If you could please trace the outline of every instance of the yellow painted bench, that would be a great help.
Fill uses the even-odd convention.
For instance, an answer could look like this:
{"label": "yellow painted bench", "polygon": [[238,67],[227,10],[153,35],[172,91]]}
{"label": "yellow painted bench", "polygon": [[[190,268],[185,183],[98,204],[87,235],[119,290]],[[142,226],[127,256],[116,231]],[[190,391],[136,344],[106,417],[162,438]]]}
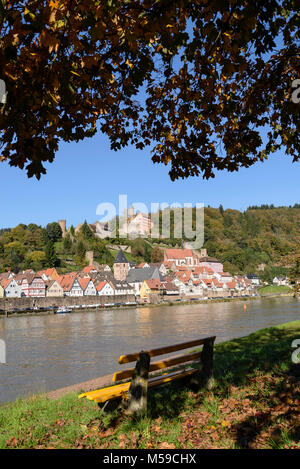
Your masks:
{"label": "yellow painted bench", "polygon": [[[111,401],[118,401],[122,400],[124,406],[131,414],[141,410],[145,410],[147,403],[147,389],[153,387],[172,382],[176,380],[193,376],[198,375],[199,384],[208,386],[212,379],[213,369],[213,347],[216,336],[212,336],[187,342],[126,355],[119,356],[119,364],[123,364],[132,362],[136,362],[137,367],[114,373],[113,378],[113,382],[117,382],[125,379],[132,378],[131,382],[124,382],[100,389],[83,393],[78,396],[79,399],[84,397],[97,403],[107,405]],[[157,362],[150,363],[151,358],[194,347],[200,346],[203,345],[202,351],[182,355],[164,359]],[[156,376],[149,377],[149,373],[160,371],[169,368],[189,363],[189,366],[175,370]],[[195,363],[196,359],[202,367],[193,368],[190,365]]]}

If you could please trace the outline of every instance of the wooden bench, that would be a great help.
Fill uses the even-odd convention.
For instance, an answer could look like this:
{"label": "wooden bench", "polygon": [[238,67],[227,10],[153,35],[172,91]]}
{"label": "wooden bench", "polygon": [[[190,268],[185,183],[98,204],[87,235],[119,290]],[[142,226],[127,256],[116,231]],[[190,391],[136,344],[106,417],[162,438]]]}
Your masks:
{"label": "wooden bench", "polygon": [[[119,364],[136,362],[136,367],[114,373],[113,378],[113,382],[115,382],[131,378],[131,382],[125,382],[93,391],[83,393],[78,396],[79,399],[84,397],[99,404],[100,406],[104,404],[103,409],[107,411],[115,409],[121,402],[122,406],[131,414],[146,410],[147,404],[147,392],[149,388],[172,382],[179,379],[187,378],[191,378],[191,382],[198,386],[211,387],[213,376],[213,350],[214,342],[216,337],[214,336],[187,342],[126,355],[119,356]],[[150,363],[151,358],[194,347],[200,346],[203,345],[202,351],[198,352],[190,353],[161,360],[161,361]],[[181,368],[156,376],[149,377],[149,373],[162,370],[187,363],[191,364],[187,367]],[[196,363],[198,365],[196,368],[192,367]]]}

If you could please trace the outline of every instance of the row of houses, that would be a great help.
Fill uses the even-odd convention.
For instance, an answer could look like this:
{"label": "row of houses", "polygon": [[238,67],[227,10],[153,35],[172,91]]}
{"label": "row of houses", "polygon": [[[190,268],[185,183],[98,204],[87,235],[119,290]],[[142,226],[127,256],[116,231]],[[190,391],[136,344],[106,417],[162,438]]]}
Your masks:
{"label": "row of houses", "polygon": [[149,263],[143,262],[138,265],[128,260],[121,248],[114,261],[113,272],[108,265],[96,266],[92,265],[85,267],[81,272],[71,272],[60,276],[55,268],[47,269],[36,272],[30,269],[18,274],[8,272],[0,274],[0,297],[63,297],[132,295],[143,300],[150,300],[153,295],[172,295],[206,297],[248,295],[252,293],[257,283],[257,276],[250,278],[232,275],[223,271],[223,264],[216,259],[208,256],[205,248],[198,253],[190,249],[180,248],[182,249],[166,249],[164,253],[164,260],[157,263]]}
{"label": "row of houses", "polygon": [[68,296],[72,297],[89,296],[133,295],[133,288],[126,282],[116,281],[111,273],[110,268],[99,271],[92,266],[88,266],[80,272],[73,272],[63,275],[59,275],[55,268],[43,270],[38,272],[32,270],[28,270],[18,274],[11,272],[0,274],[0,297],[18,298],[25,297],[37,298],[46,297],[59,297]]}
{"label": "row of houses", "polygon": [[254,293],[255,289],[259,283],[259,279],[256,275],[242,276],[234,276],[227,272],[223,272],[223,266],[221,262],[215,258],[208,256],[206,250],[202,249],[199,254],[191,249],[180,248],[182,249],[166,249],[164,252],[164,259],[162,262],[153,264],[144,262],[137,266],[132,266],[121,249],[114,262],[114,274],[115,278],[123,279],[134,288],[134,294],[144,300],[148,300],[154,295],[177,295],[189,297],[193,296],[202,297],[221,297],[245,295],[250,295]]}

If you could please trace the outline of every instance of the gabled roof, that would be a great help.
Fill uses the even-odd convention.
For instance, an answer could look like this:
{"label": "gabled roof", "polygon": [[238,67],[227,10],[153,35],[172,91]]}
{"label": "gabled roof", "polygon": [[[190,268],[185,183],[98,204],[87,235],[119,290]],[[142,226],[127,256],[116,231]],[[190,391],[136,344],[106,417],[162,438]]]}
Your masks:
{"label": "gabled roof", "polygon": [[96,288],[98,292],[101,291],[106,284],[110,285],[112,289],[114,289],[113,284],[112,286],[111,282],[109,282],[105,280],[103,281],[102,281],[98,284]]}
{"label": "gabled roof", "polygon": [[191,275],[191,271],[177,271],[175,274],[178,279],[185,283],[187,283],[190,279]]}
{"label": "gabled roof", "polygon": [[160,289],[161,285],[161,281],[158,279],[156,279],[152,278],[154,279],[145,280],[145,281],[147,285],[150,289],[156,289],[154,290]]}
{"label": "gabled roof", "polygon": [[199,257],[194,254],[192,250],[193,249],[166,249],[165,252],[167,258],[170,259],[184,259],[187,257]]}
{"label": "gabled roof", "polygon": [[177,286],[172,282],[167,282],[164,287],[165,290],[170,291],[176,291],[178,292],[179,290]]}
{"label": "gabled roof", "polygon": [[215,287],[221,288],[223,287],[223,283],[220,282],[216,279],[212,279],[212,283],[216,286]]}
{"label": "gabled roof", "polygon": [[82,272],[86,273],[90,273],[92,271],[97,271],[96,267],[92,265],[84,267]]}
{"label": "gabled roof", "polygon": [[212,279],[201,279],[201,283],[202,282],[205,284],[209,287],[212,285]]}
{"label": "gabled roof", "polygon": [[138,269],[134,269],[130,270],[126,279],[126,282],[129,283],[143,282],[145,280],[152,279],[150,278],[159,279],[163,282],[164,278],[160,272],[157,267],[146,267],[144,268]]}
{"label": "gabled roof", "polygon": [[15,280],[12,278],[8,278],[1,280],[0,278],[0,286],[1,284],[4,290],[8,287],[12,280]]}
{"label": "gabled roof", "polygon": [[44,273],[47,277],[52,275],[52,274],[56,272],[56,269],[54,268],[47,268],[49,269],[45,269],[37,272],[38,275],[40,276]]}
{"label": "gabled roof", "polygon": [[207,256],[203,257],[200,257],[199,260],[200,263],[206,262],[215,263],[220,263],[220,261],[213,257]]}
{"label": "gabled roof", "polygon": [[166,269],[170,269],[174,267],[175,265],[174,261],[167,261],[163,262],[163,263],[166,268]]}
{"label": "gabled roof", "polygon": [[129,263],[124,254],[123,250],[121,249],[120,249],[115,259],[114,263]]}
{"label": "gabled roof", "polygon": [[64,290],[65,291],[70,291],[72,288],[75,281],[76,279],[77,281],[79,280],[73,277],[69,274],[67,274],[65,275],[60,277],[58,281],[58,282],[60,285]]}
{"label": "gabled roof", "polygon": [[78,279],[80,285],[83,290],[84,291],[85,291],[91,281],[92,280],[88,277],[89,278],[82,278]]}
{"label": "gabled roof", "polygon": [[34,273],[30,274],[29,273],[25,273],[23,274],[19,274],[16,276],[15,277],[16,282],[20,285],[23,281],[25,278],[29,286],[31,284],[35,278],[40,279],[45,285],[43,278],[39,275]]}
{"label": "gabled roof", "polygon": [[236,286],[237,286],[235,281],[230,281],[232,282],[226,282],[226,284],[225,284],[227,288],[232,289],[236,288]]}

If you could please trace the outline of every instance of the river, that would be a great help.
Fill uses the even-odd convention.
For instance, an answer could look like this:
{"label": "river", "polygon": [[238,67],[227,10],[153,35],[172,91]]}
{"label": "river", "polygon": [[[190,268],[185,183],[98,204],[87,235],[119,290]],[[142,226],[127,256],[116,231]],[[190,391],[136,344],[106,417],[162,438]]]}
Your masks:
{"label": "river", "polygon": [[59,315],[10,317],[0,319],[0,338],[6,342],[6,365],[0,364],[0,403],[14,400],[19,396],[24,396],[39,391],[48,391],[85,381],[111,373],[122,368],[117,362],[120,355],[141,350],[185,341],[212,335],[217,335],[217,342],[247,335],[252,332],[269,326],[300,319],[300,301],[291,297],[258,299],[245,302],[241,301],[219,303],[115,309]]}

